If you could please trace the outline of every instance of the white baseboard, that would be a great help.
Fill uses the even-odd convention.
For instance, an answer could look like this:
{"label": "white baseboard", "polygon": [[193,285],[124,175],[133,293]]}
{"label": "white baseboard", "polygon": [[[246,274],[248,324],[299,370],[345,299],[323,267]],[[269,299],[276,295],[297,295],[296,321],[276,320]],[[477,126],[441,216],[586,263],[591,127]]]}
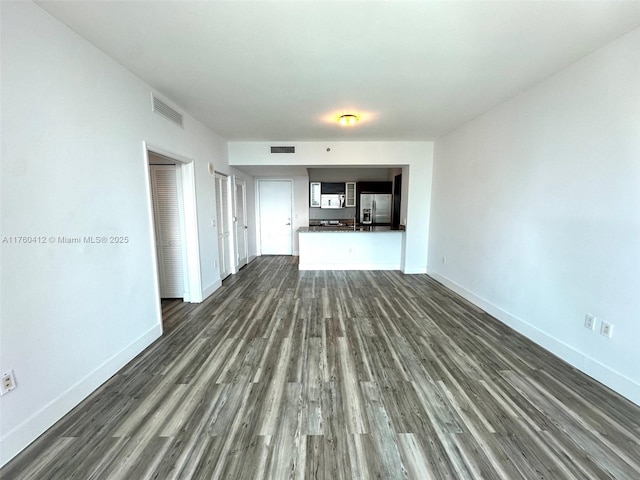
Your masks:
{"label": "white baseboard", "polygon": [[438,273],[429,270],[428,275],[460,295],[467,300],[518,332],[596,380],[605,385],[636,404],[640,406],[640,384],[594,359],[587,354],[578,350],[521,319],[513,315]]}
{"label": "white baseboard", "polygon": [[204,289],[203,292],[203,301],[211,295],[219,288],[223,285],[221,280],[218,280],[212,284]]}
{"label": "white baseboard", "polygon": [[391,263],[387,264],[383,263],[369,264],[332,264],[322,263],[318,264],[310,263],[308,264],[299,264],[299,270],[400,270],[400,264],[393,264]]}
{"label": "white baseboard", "polygon": [[427,270],[426,266],[422,265],[415,265],[413,266],[409,265],[405,265],[405,269],[404,267],[403,272],[405,274],[426,274]]}
{"label": "white baseboard", "polygon": [[72,386],[37,412],[0,438],[0,467],[4,465],[93,392],[148,346],[163,334],[161,325],[155,325],[140,337],[92,371],[92,372]]}
{"label": "white baseboard", "polygon": [[[206,299],[218,290],[222,285],[222,280],[219,279],[215,282],[204,289],[202,293],[202,299],[198,302],[190,302],[193,303],[200,303]],[[251,263],[251,262],[257,258],[256,255],[248,256],[247,264]],[[233,273],[237,274],[238,272]]]}

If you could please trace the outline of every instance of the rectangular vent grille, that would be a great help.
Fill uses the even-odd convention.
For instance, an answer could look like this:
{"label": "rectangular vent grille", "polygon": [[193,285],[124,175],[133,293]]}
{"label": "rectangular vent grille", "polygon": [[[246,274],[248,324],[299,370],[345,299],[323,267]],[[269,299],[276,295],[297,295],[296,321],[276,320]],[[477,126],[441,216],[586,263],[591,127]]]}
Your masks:
{"label": "rectangular vent grille", "polygon": [[271,149],[271,153],[295,153],[295,146],[272,146]]}
{"label": "rectangular vent grille", "polygon": [[163,101],[152,94],[153,106],[153,111],[157,113],[165,118],[182,127],[183,125],[183,116],[178,112]]}

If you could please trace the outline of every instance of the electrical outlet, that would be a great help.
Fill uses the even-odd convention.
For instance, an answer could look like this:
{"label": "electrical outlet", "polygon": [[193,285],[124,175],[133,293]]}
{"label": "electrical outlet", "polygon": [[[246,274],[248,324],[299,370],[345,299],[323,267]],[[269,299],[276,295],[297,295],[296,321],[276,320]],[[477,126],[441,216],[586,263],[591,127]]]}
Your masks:
{"label": "electrical outlet", "polygon": [[0,395],[3,395],[15,389],[16,385],[14,373],[12,369],[3,373],[2,376],[0,386]]}
{"label": "electrical outlet", "polygon": [[602,322],[600,333],[604,336],[611,338],[612,336],[613,328],[613,324],[612,324],[608,322]]}
{"label": "electrical outlet", "polygon": [[596,317],[590,314],[585,314],[584,326],[587,328],[591,330],[595,330],[596,322]]}

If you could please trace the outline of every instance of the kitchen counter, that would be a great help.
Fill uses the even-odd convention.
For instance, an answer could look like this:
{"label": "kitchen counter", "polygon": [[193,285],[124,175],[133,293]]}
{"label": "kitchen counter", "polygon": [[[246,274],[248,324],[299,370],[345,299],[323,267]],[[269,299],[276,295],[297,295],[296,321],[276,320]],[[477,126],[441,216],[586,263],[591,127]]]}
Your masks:
{"label": "kitchen counter", "polygon": [[377,226],[365,225],[353,227],[354,226],[337,226],[330,225],[326,226],[317,226],[301,227],[298,229],[298,233],[313,232],[377,232],[400,231],[398,230],[394,230],[389,226]]}
{"label": "kitchen counter", "polygon": [[320,226],[302,227],[298,229],[299,241],[299,270],[400,270],[405,231],[401,230],[393,230],[388,226],[359,226],[353,228],[353,226]]}

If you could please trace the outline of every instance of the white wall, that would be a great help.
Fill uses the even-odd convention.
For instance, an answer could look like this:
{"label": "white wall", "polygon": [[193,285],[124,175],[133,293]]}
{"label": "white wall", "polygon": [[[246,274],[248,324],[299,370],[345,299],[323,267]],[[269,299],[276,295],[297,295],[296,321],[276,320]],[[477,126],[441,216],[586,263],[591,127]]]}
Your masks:
{"label": "white wall", "polygon": [[[429,272],[514,328],[640,405],[640,162],[640,29],[636,29],[508,102],[436,142],[429,256]],[[582,326],[586,312],[598,317],[598,331],[603,320],[615,324],[611,340]]]}
{"label": "white wall", "polygon": [[359,167],[368,165],[389,167],[402,166],[405,173],[403,177],[403,210],[406,200],[406,210],[407,228],[404,242],[403,259],[403,272],[408,273],[425,273],[427,268],[427,256],[429,236],[429,213],[430,209],[433,153],[433,142],[274,142],[273,145],[292,145],[296,147],[296,154],[270,154],[271,143],[261,142],[229,142],[229,164],[238,167],[271,165],[286,166],[340,166]]}
{"label": "white wall", "polygon": [[299,239],[297,233],[298,228],[309,226],[309,178],[306,176],[293,176],[293,193],[294,197],[293,204],[293,217],[292,221],[293,233],[293,255],[299,255]]}
{"label": "white wall", "polygon": [[[29,1],[2,4],[1,44],[2,76],[2,178],[2,237],[35,236],[48,242],[29,244],[2,243],[0,370],[14,368],[18,389],[0,398],[0,445],[2,465],[160,335],[161,329],[144,142],[194,161],[200,265],[203,291],[219,282],[219,272],[212,267],[218,257],[216,231],[210,224],[215,214],[213,179],[207,169],[208,162],[229,175],[236,171],[227,164],[227,142],[187,115],[182,129],[150,111],[150,87]],[[104,236],[128,236],[127,244],[59,244],[58,236]],[[247,176],[248,198],[253,199],[253,179]]]}

